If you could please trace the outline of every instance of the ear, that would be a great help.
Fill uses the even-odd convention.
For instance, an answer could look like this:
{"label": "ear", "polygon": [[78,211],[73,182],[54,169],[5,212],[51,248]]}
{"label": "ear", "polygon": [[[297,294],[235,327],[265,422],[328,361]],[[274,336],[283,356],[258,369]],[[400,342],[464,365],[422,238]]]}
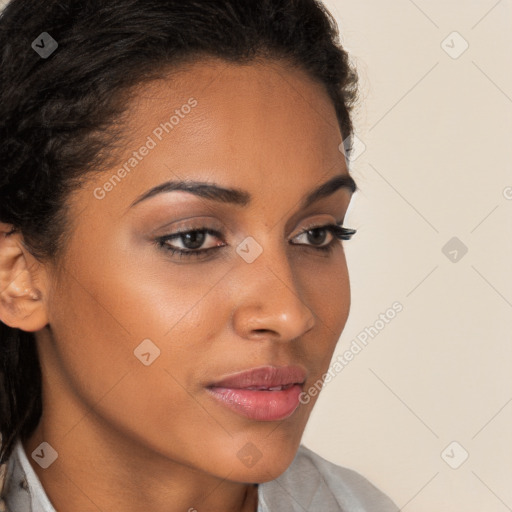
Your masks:
{"label": "ear", "polygon": [[45,327],[48,323],[45,301],[47,290],[44,269],[41,263],[31,254],[23,243],[23,236],[18,232],[13,230],[13,226],[5,223],[0,222],[0,320],[8,326],[30,332],[37,331]]}

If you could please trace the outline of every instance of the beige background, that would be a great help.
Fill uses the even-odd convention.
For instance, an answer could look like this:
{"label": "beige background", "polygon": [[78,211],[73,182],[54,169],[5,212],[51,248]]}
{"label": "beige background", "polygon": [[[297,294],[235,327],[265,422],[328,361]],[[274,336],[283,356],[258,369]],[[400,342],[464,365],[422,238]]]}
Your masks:
{"label": "beige background", "polygon": [[[329,0],[325,3],[338,20],[344,45],[352,54],[362,80],[362,99],[356,119],[356,133],[367,148],[350,166],[361,191],[355,195],[346,224],[359,232],[346,246],[352,286],[352,310],[336,354],[342,354],[361,331],[370,326],[397,300],[404,308],[323,390],[303,439],[305,444],[333,462],[358,470],[391,496],[407,512],[455,511],[476,512],[504,512],[512,508],[512,203],[512,0],[390,0]],[[440,455],[452,441],[457,441],[470,455],[458,469],[452,469]],[[441,250],[454,235],[467,246],[469,252],[452,263]],[[462,448],[449,448],[444,456],[453,466],[461,462]],[[455,35],[440,45],[455,30],[470,46],[457,58],[450,57],[443,48],[456,55],[464,43]]]}
{"label": "beige background", "polygon": [[[329,0],[325,2],[339,22],[343,43],[352,55],[361,76],[361,101],[355,121],[361,154],[349,165],[361,189],[355,196],[345,225],[359,230],[353,240],[345,244],[352,283],[352,310],[336,354],[342,354],[358,334],[371,326],[397,300],[405,308],[379,332],[323,390],[303,439],[305,444],[333,462],[356,469],[385,491],[407,512],[455,511],[504,512],[512,509],[512,342],[512,61],[512,0]],[[456,245],[443,253],[442,248],[454,236],[469,249],[465,256]],[[456,469],[449,467],[459,465],[465,452],[470,456]]]}

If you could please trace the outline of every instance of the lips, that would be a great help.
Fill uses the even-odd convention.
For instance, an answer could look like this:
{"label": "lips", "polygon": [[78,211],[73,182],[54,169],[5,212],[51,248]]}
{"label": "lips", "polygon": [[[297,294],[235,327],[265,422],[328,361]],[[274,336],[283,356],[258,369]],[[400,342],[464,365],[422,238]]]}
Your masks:
{"label": "lips", "polygon": [[252,420],[261,421],[273,421],[282,420],[292,415],[299,405],[299,398],[307,376],[305,370],[298,366],[275,367],[271,366],[265,366],[233,374],[206,387],[208,394],[216,401],[236,413]]}
{"label": "lips", "polygon": [[275,367],[273,366],[263,366],[234,374],[212,384],[208,387],[218,387],[236,389],[263,390],[276,391],[289,388],[295,384],[303,384],[306,379],[306,373],[304,369],[298,366]]}

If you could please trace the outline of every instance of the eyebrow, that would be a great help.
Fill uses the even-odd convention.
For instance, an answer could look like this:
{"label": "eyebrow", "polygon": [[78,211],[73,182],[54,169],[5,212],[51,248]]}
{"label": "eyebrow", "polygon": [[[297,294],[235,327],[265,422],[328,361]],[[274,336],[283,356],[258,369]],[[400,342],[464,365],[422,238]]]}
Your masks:
{"label": "eyebrow", "polygon": [[[244,207],[249,205],[252,199],[250,192],[235,188],[226,188],[213,183],[186,180],[188,181],[168,181],[154,187],[141,195],[133,201],[129,208],[133,207],[141,202],[161,193],[165,193],[175,191],[184,191],[206,199],[215,201]],[[340,189],[347,189],[354,193],[358,188],[356,183],[350,175],[346,174],[341,174],[335,176],[326,182],[317,187],[303,198],[300,206],[302,210],[316,202],[331,195]]]}

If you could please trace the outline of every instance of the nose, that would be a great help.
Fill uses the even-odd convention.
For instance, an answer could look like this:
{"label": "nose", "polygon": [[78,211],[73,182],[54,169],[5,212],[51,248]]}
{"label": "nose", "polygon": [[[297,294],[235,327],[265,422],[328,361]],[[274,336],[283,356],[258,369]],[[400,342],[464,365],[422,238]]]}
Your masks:
{"label": "nose", "polygon": [[284,249],[277,249],[272,252],[268,247],[255,261],[249,264],[244,261],[239,262],[239,267],[232,277],[237,280],[235,303],[236,307],[232,318],[235,330],[240,337],[258,339],[271,337],[275,340],[289,341],[297,338],[312,329],[316,322],[315,315],[309,306],[305,303],[302,290],[293,271]]}

